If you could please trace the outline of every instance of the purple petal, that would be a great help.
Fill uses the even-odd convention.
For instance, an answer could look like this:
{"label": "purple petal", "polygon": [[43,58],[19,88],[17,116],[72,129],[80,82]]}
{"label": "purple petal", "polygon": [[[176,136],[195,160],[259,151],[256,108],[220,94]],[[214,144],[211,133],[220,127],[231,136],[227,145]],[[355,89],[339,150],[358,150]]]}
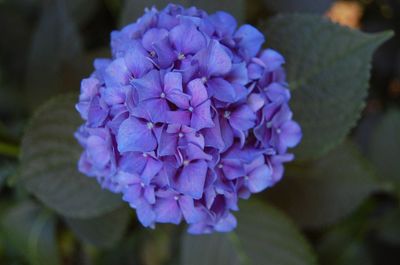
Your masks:
{"label": "purple petal", "polygon": [[158,153],[160,156],[173,155],[175,154],[177,148],[178,140],[178,135],[174,133],[168,133],[167,131],[163,131],[160,138],[158,149]]}
{"label": "purple petal", "polygon": [[192,143],[188,143],[187,147],[186,148],[187,158],[190,160],[196,160],[200,159],[205,160],[211,160],[212,158],[211,156],[206,153],[198,146]]}
{"label": "purple petal", "polygon": [[190,121],[191,115],[189,111],[168,111],[166,114],[166,119],[167,123],[171,124],[188,125],[190,124]]}
{"label": "purple petal", "polygon": [[276,51],[272,49],[267,49],[263,51],[260,57],[260,59],[264,62],[265,66],[265,71],[269,71],[267,72],[273,71],[277,69],[282,66],[285,62],[283,56]]}
{"label": "purple petal", "polygon": [[148,186],[144,188],[144,191],[143,196],[149,204],[154,204],[156,201],[155,195],[154,188],[150,186],[150,187]]}
{"label": "purple petal", "polygon": [[115,60],[106,68],[104,77],[106,85],[109,87],[123,85],[128,85],[131,77],[131,74],[123,58],[119,58]]}
{"label": "purple petal", "polygon": [[144,182],[144,183],[148,185],[152,179],[161,169],[163,165],[163,162],[160,161],[153,158],[149,158],[145,167],[140,177]]}
{"label": "purple petal", "polygon": [[236,109],[230,116],[229,121],[233,128],[238,129],[236,130],[244,131],[254,127],[256,118],[255,114],[248,105],[243,105]]}
{"label": "purple petal", "polygon": [[253,94],[250,94],[247,100],[247,103],[253,112],[257,112],[259,110],[263,107],[265,103],[265,99],[259,94],[251,93]]}
{"label": "purple petal", "polygon": [[208,47],[198,52],[195,57],[198,60],[201,74],[205,75],[207,77],[214,76],[218,76],[226,74],[231,70],[232,66],[231,59],[219,42],[215,40],[211,40]]}
{"label": "purple petal", "polygon": [[266,165],[265,164],[259,167],[258,167],[249,174],[247,182],[247,185],[249,189],[252,193],[256,193],[259,192],[272,185],[272,181],[271,176],[272,173],[270,168]]}
{"label": "purple petal", "polygon": [[118,150],[122,152],[134,151],[145,152],[153,151],[157,145],[156,139],[151,130],[150,124],[146,124],[133,117],[130,117],[122,123],[118,132],[117,138]]}
{"label": "purple petal", "polygon": [[154,208],[157,217],[156,218],[157,222],[164,223],[169,223],[178,224],[181,222],[182,216],[178,203],[174,198],[169,199],[165,199],[159,198],[161,199],[157,199],[157,202]]}
{"label": "purple petal", "polygon": [[202,104],[196,107],[193,111],[192,117],[191,120],[191,127],[197,130],[199,130],[203,128],[209,128],[214,126],[214,124],[211,117],[211,113],[210,109],[211,105],[211,101],[207,100]]}
{"label": "purple petal", "polygon": [[153,45],[158,41],[167,37],[168,35],[168,31],[164,29],[152,28],[151,28],[144,34],[142,40],[142,44],[145,49],[150,52],[153,51],[154,47]]}
{"label": "purple petal", "polygon": [[142,202],[136,206],[136,210],[139,221],[141,222],[143,226],[147,227],[151,227],[154,226],[154,223],[156,219],[156,215],[151,205],[146,202],[145,203],[143,199]]}
{"label": "purple petal", "polygon": [[89,106],[88,111],[88,125],[91,127],[98,127],[102,125],[106,119],[108,115],[108,109],[105,103],[97,97],[96,97],[94,98],[93,98]]}
{"label": "purple petal", "polygon": [[201,104],[208,99],[207,89],[206,88],[200,79],[195,79],[188,83],[187,88],[191,97],[191,103],[192,107],[195,107]]}
{"label": "purple petal", "polygon": [[149,99],[156,98],[160,98],[160,96],[162,92],[160,76],[159,72],[157,70],[153,70],[148,73],[142,78],[138,79],[133,79],[132,84],[136,90],[139,97],[139,101],[143,101]]}
{"label": "purple petal", "polygon": [[258,31],[255,27],[254,27],[250,25],[246,24],[244,25],[243,25],[238,29],[234,35],[234,37],[236,41],[242,55],[245,59],[249,59],[257,54],[265,40],[265,39],[262,33]]}
{"label": "purple petal", "polygon": [[171,91],[178,92],[176,91],[183,92],[182,85],[182,74],[178,72],[168,72],[164,77],[164,91],[167,96]]}
{"label": "purple petal", "polygon": [[100,83],[98,79],[94,78],[85,78],[87,79],[83,79],[81,83],[81,92],[79,98],[80,101],[90,101],[98,92],[100,87]]}
{"label": "purple petal", "polygon": [[193,54],[197,52],[201,49],[206,46],[206,40],[202,33],[199,32],[196,27],[193,23],[186,22],[175,27],[171,30],[169,34],[169,38],[170,42],[174,45],[177,52],[185,55],[189,54]]}
{"label": "purple petal", "polygon": [[221,151],[224,149],[225,145],[224,141],[222,137],[221,132],[218,115],[215,115],[214,119],[213,120],[214,126],[210,128],[206,128],[202,130],[205,140],[205,145],[208,146],[213,147]]}
{"label": "purple petal", "polygon": [[187,223],[189,223],[189,224],[198,222],[203,219],[205,215],[203,211],[199,207],[195,207],[193,199],[188,196],[180,196],[179,201],[178,201],[183,215]]}
{"label": "purple petal", "polygon": [[170,110],[167,101],[164,99],[149,99],[138,104],[137,108],[134,109],[131,114],[136,117],[143,118],[147,120],[151,121],[155,123],[160,122],[165,122],[167,118],[166,116],[168,111]]}
{"label": "purple petal", "polygon": [[126,53],[124,57],[125,63],[130,72],[132,77],[136,78],[140,78],[141,77],[153,68],[153,65],[149,58],[148,59],[147,53],[139,43],[136,43],[133,48],[129,49]]}
{"label": "purple petal", "polygon": [[171,66],[176,59],[177,57],[170,45],[167,37],[153,44],[154,48],[154,49],[157,55],[157,60],[159,67],[163,68],[167,68]]}
{"label": "purple petal", "polygon": [[280,128],[281,132],[280,136],[285,143],[288,147],[293,147],[297,145],[300,141],[302,137],[302,134],[300,126],[295,122],[293,121],[288,121],[283,124]]}
{"label": "purple petal", "polygon": [[183,167],[182,171],[177,180],[176,187],[180,192],[191,197],[195,199],[199,199],[202,197],[204,186],[207,170],[207,163],[201,160],[189,164]]}
{"label": "purple petal", "polygon": [[87,149],[88,155],[92,162],[94,166],[99,167],[97,168],[102,168],[108,164],[111,158],[111,152],[112,152],[111,148],[104,139],[98,136],[94,135],[93,135],[89,137],[88,138],[86,143],[87,145]]}
{"label": "purple petal", "polygon": [[247,68],[246,63],[242,62],[244,63],[237,63],[232,65],[232,69],[231,70],[225,78],[227,80],[231,83],[235,83],[243,85],[246,85],[249,81]]}
{"label": "purple petal", "polygon": [[245,172],[244,169],[243,164],[240,160],[234,159],[224,159],[222,163],[222,170],[227,179],[232,180],[242,176],[244,176]]}
{"label": "purple petal", "polygon": [[237,26],[237,23],[234,17],[228,13],[221,11],[219,11],[209,16],[210,19],[215,28],[215,30],[218,36],[222,38],[225,37],[231,37],[234,32]]}
{"label": "purple petal", "polygon": [[232,146],[233,142],[234,135],[232,129],[227,120],[228,119],[222,118],[220,120],[220,125],[222,138],[225,144],[225,146],[224,150],[226,150],[230,147]]}
{"label": "purple petal", "polygon": [[210,95],[221,101],[230,103],[235,101],[236,97],[236,92],[233,86],[228,82],[222,78],[213,78],[208,81],[207,82],[207,90]]}
{"label": "purple petal", "polygon": [[231,214],[229,213],[226,217],[222,218],[215,224],[214,229],[219,232],[229,232],[233,230],[237,225],[237,221],[235,217]]}

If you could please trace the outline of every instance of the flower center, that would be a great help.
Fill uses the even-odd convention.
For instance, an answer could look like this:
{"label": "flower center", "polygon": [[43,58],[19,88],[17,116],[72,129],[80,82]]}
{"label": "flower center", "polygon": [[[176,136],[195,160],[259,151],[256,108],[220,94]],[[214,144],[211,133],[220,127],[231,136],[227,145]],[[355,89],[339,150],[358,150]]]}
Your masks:
{"label": "flower center", "polygon": [[140,183],[141,187],[145,187],[145,186],[144,182],[142,182]]}
{"label": "flower center", "polygon": [[187,109],[191,112],[193,112],[194,108],[193,110],[193,106],[192,108],[191,106]]}
{"label": "flower center", "polygon": [[272,122],[267,122],[266,126],[268,127],[266,128],[271,128],[272,126]]}
{"label": "flower center", "polygon": [[161,98],[165,98],[166,96],[164,92],[163,91],[160,95]]}
{"label": "flower center", "polygon": [[176,194],[174,197],[174,200],[178,201],[179,199],[179,198]]}
{"label": "flower center", "polygon": [[154,125],[152,122],[148,122],[147,124],[147,128],[150,130],[153,129]]}
{"label": "flower center", "polygon": [[204,85],[208,80],[208,78],[206,77],[203,77],[202,76],[201,81]]}
{"label": "flower center", "polygon": [[282,132],[281,129],[277,128],[279,129],[276,129],[276,133],[279,134]]}
{"label": "flower center", "polygon": [[219,163],[218,168],[223,168],[223,166],[224,165],[220,164]]}
{"label": "flower center", "polygon": [[185,59],[185,55],[183,53],[179,53],[178,56],[178,60],[184,60]]}
{"label": "flower center", "polygon": [[229,111],[225,111],[224,114],[224,118],[229,119],[231,114],[231,112]]}
{"label": "flower center", "polygon": [[189,164],[189,160],[184,160],[183,163],[184,166],[187,166]]}
{"label": "flower center", "polygon": [[246,180],[249,180],[249,176],[245,175],[247,176],[244,176],[245,181]]}
{"label": "flower center", "polygon": [[156,56],[156,52],[154,51],[150,51],[149,53],[151,57],[155,57]]}
{"label": "flower center", "polygon": [[146,153],[141,154],[144,156],[142,157],[148,157],[148,154]]}
{"label": "flower center", "polygon": [[180,132],[178,135],[180,139],[181,138],[185,135],[184,134]]}

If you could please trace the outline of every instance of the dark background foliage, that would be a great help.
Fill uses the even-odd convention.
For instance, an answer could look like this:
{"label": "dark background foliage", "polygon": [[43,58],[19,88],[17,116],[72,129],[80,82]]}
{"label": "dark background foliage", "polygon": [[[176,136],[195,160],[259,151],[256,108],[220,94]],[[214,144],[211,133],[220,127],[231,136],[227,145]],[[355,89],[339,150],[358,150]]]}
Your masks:
{"label": "dark background foliage", "polygon": [[[111,31],[133,21],[142,14],[144,8],[154,4],[161,9],[168,1],[152,0],[0,0],[0,264],[68,265],[73,264],[129,265],[196,264],[306,264],[339,265],[356,264],[397,265],[400,261],[400,0],[355,0],[351,1],[271,0],[181,0],[176,2],[186,5],[195,5],[209,11],[224,10],[233,13],[238,20],[256,25],[266,33],[267,45],[279,50],[287,59],[288,78],[293,92],[293,109],[304,130],[304,141],[295,151],[298,160],[288,165],[285,179],[275,187],[256,196],[249,202],[242,204],[237,216],[239,223],[238,230],[231,234],[194,237],[181,232],[185,228],[160,224],[156,230],[142,229],[135,216],[118,198],[102,191],[95,182],[77,173],[75,163],[80,151],[71,135],[80,122],[72,108],[82,79],[91,73],[93,58],[109,56],[108,45]],[[392,30],[395,34],[367,35],[332,24],[327,19],[338,22],[344,26],[370,33]]]}

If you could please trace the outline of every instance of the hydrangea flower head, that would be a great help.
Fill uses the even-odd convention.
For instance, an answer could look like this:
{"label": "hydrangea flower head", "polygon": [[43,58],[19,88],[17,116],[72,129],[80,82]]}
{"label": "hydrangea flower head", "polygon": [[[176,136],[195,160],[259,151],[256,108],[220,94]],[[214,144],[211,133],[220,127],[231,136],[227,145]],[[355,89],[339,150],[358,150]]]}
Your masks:
{"label": "hydrangea flower head", "polygon": [[179,223],[183,221],[189,224],[189,232],[194,234],[230,231],[236,227],[236,220],[232,212],[238,210],[238,198],[247,199],[253,194],[272,186],[282,178],[284,169],[283,164],[294,159],[286,150],[298,144],[302,136],[300,126],[292,120],[292,113],[288,104],[290,97],[283,67],[284,57],[272,49],[260,50],[265,38],[257,29],[250,25],[237,26],[236,20],[229,13],[219,12],[211,15],[194,7],[188,9],[175,5],[169,5],[163,10],[150,9],[136,22],[111,33],[112,58],[94,60],[94,74],[82,81],[79,102],[76,107],[85,122],[76,133],[76,137],[84,149],[79,162],[79,170],[88,176],[95,177],[103,187],[122,196],[136,212],[141,223],[147,227],[154,227],[156,223]]}

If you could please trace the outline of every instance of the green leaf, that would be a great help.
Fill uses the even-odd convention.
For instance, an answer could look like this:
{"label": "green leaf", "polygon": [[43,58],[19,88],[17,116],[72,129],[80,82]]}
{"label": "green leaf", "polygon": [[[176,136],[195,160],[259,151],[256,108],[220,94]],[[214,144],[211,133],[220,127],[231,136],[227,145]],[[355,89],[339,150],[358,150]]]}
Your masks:
{"label": "green leaf", "polygon": [[400,245],[400,209],[395,209],[390,211],[383,216],[383,218],[378,221],[377,226],[376,232],[378,237],[382,240],[391,244],[396,245]]}
{"label": "green leaf", "polygon": [[[222,0],[218,1],[208,0],[179,0],[172,3],[177,4],[187,7],[195,6],[199,8],[203,9],[211,13],[222,10],[230,13],[240,22],[244,20],[245,10],[245,0]],[[154,5],[158,10],[162,9],[168,4],[172,1],[162,0],[153,0],[149,1],[143,0],[126,0],[123,9],[121,16],[121,25],[125,25],[136,21],[140,17],[144,14],[144,8],[150,8]]]}
{"label": "green leaf", "polygon": [[76,26],[67,11],[65,0],[57,0],[53,1],[45,1],[43,11],[36,30],[34,34],[28,62],[28,69],[26,80],[28,105],[32,108],[35,108],[49,98],[57,94],[79,88],[82,71],[81,66],[79,62],[82,55],[82,43]]}
{"label": "green leaf", "polygon": [[374,191],[378,190],[379,186],[378,182],[368,166],[353,145],[348,142],[345,142],[322,158],[314,162],[293,166],[288,168],[286,175],[281,182],[267,192],[267,196],[272,202],[290,215],[298,224],[308,227],[317,227],[331,225],[349,214],[359,206],[362,201]]}
{"label": "green leaf", "polygon": [[37,196],[44,204],[65,216],[75,218],[88,218],[98,216],[107,213],[120,206],[122,202],[119,197],[106,190],[102,190],[94,178],[90,178],[79,173],[77,169],[77,165],[82,149],[72,135],[82,122],[74,107],[77,97],[70,95],[62,95],[51,100],[42,106],[33,117],[22,141],[21,154],[21,171],[20,180],[30,192]]}
{"label": "green leaf", "polygon": [[100,1],[96,0],[69,0],[65,2],[71,16],[74,22],[79,25],[85,25],[98,9],[100,4]]}
{"label": "green leaf", "polygon": [[19,254],[24,256],[29,264],[36,265],[50,264],[53,265],[60,264],[60,260],[55,235],[55,219],[50,214],[45,212],[32,202],[27,201],[13,207],[6,212],[1,221],[1,225],[9,244],[18,250]]}
{"label": "green leaf", "polygon": [[370,158],[377,170],[380,177],[385,180],[393,182],[398,188],[400,193],[400,165],[399,161],[400,153],[400,110],[396,109],[390,109],[385,115],[373,133],[371,142],[370,153]]}
{"label": "green leaf", "polygon": [[369,231],[369,218],[376,208],[375,201],[369,200],[360,207],[356,212],[339,224],[332,227],[321,236],[317,243],[317,249],[320,263],[326,265],[348,265],[359,264],[372,265],[372,260],[365,240]]}
{"label": "green leaf", "polygon": [[92,218],[87,219],[67,218],[65,220],[68,225],[78,238],[87,243],[100,247],[108,248],[113,246],[121,239],[124,234],[129,223],[130,217],[130,210],[124,207],[125,208],[120,208],[113,211],[104,215]]}
{"label": "green leaf", "polygon": [[295,12],[318,13],[324,13],[332,4],[333,0],[321,0],[317,1],[311,0],[301,0],[303,1],[295,0],[281,0],[277,1],[273,0],[263,0],[265,6],[273,11],[281,13],[291,12]]}
{"label": "green leaf", "polygon": [[190,235],[185,233],[182,240],[181,259],[181,264],[183,265],[187,264],[196,265],[212,264],[225,265],[236,265],[245,264],[240,262],[240,258],[236,249],[233,243],[230,239],[228,235],[219,233],[215,233],[210,235]]}
{"label": "green leaf", "polygon": [[297,15],[280,15],[272,19],[267,23],[266,32],[268,46],[277,50],[283,54],[286,59],[286,65],[288,80],[293,91],[291,103],[295,119],[302,125],[304,136],[300,145],[295,150],[298,160],[316,159],[326,153],[344,140],[349,131],[356,123],[364,106],[364,100],[367,95],[368,83],[370,75],[371,57],[377,47],[393,35],[390,31],[376,34],[367,34],[340,26],[318,16],[310,15]]}
{"label": "green leaf", "polygon": [[4,161],[0,161],[0,189],[2,188],[7,179],[8,178],[14,174],[16,173],[16,169],[17,167],[16,163],[6,160],[2,160]]}
{"label": "green leaf", "polygon": [[315,257],[306,241],[291,221],[283,214],[271,206],[260,204],[262,203],[253,201],[248,201],[241,203],[239,212],[237,212],[238,226],[236,231],[229,234],[217,234],[202,236],[193,236],[185,234],[183,238],[181,264],[229,264],[268,265],[282,264],[299,265],[304,264],[311,265],[316,263]]}

